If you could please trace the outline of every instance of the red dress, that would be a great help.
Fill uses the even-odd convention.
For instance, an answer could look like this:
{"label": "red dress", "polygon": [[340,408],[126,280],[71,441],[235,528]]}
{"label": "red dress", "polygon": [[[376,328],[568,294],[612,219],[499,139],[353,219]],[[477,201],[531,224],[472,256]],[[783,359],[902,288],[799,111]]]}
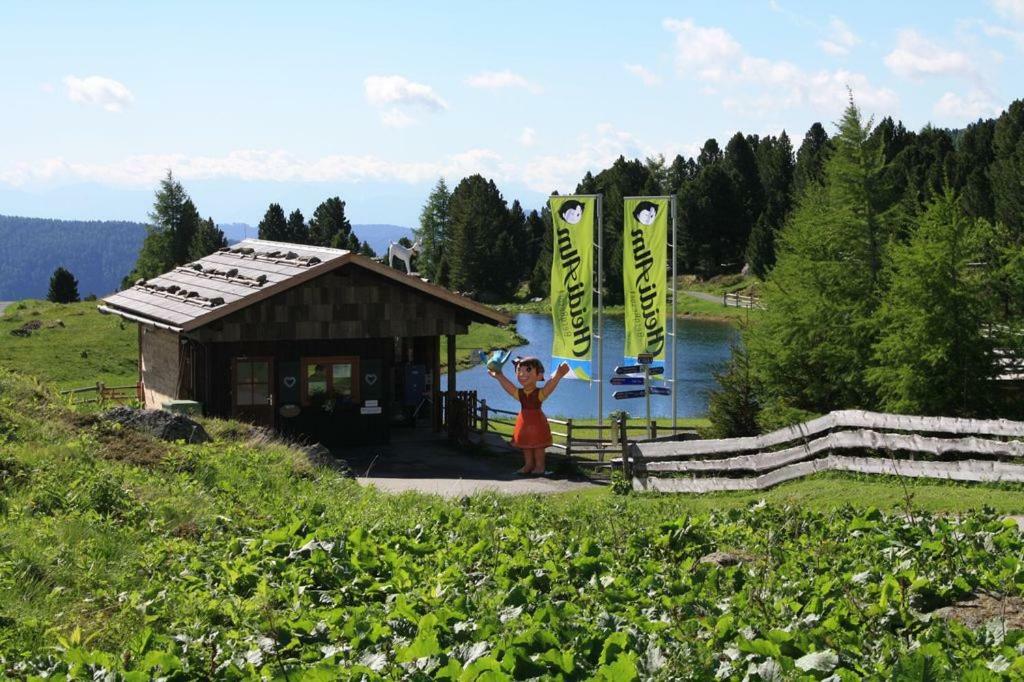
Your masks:
{"label": "red dress", "polygon": [[513,446],[524,449],[545,448],[552,446],[552,437],[549,425],[541,407],[540,390],[536,389],[528,394],[520,387],[517,394],[521,404],[521,410],[517,418],[511,443]]}

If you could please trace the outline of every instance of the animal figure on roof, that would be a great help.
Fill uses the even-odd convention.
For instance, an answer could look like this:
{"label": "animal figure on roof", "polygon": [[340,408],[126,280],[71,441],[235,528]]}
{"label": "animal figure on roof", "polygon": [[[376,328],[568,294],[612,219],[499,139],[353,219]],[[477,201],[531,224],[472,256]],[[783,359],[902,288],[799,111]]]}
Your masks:
{"label": "animal figure on roof", "polygon": [[396,259],[404,263],[406,274],[412,274],[411,260],[414,255],[418,255],[421,251],[421,242],[418,238],[411,246],[407,247],[397,242],[393,241],[389,243],[387,255],[387,264],[390,266]]}

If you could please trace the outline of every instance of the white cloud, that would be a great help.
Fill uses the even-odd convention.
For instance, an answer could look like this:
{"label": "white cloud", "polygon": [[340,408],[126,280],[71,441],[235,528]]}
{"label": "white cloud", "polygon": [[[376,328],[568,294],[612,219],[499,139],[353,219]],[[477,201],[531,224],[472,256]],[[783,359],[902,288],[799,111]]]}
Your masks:
{"label": "white cloud", "polygon": [[848,54],[852,48],[861,42],[860,38],[840,19],[836,17],[832,17],[830,24],[830,31],[828,37],[818,42],[818,46],[827,53],[836,56],[844,56]]}
{"label": "white cloud", "polygon": [[529,81],[524,77],[509,70],[495,72],[487,71],[468,77],[465,81],[470,87],[493,90],[507,88],[522,88],[539,95],[543,90],[539,86]]}
{"label": "white cloud", "polygon": [[[329,155],[317,158],[300,157],[281,150],[237,150],[221,156],[190,156],[183,154],[161,154],[139,155],[102,163],[80,162],[58,157],[0,167],[0,183],[17,187],[32,187],[84,181],[113,186],[140,188],[153,188],[171,170],[182,182],[212,180],[297,182],[391,182],[420,183],[432,181],[440,176],[456,178],[478,173],[502,182],[520,183],[538,192],[572,191],[584,173],[605,168],[621,155],[631,158],[644,158],[661,152],[671,159],[676,152],[671,149],[657,149],[641,141],[635,136],[606,123],[565,142],[564,152],[543,154],[512,163],[493,149],[473,148],[439,159],[422,162],[384,159],[373,155]],[[698,147],[691,146],[680,150],[692,155]],[[532,129],[524,129],[523,137],[533,136]]]}
{"label": "white cloud", "polygon": [[82,104],[99,106],[109,112],[120,112],[134,101],[134,97],[130,90],[123,84],[115,80],[100,76],[90,76],[83,78],[79,78],[73,75],[68,75],[62,80],[67,89],[67,95],[71,101]]}
{"label": "white cloud", "polygon": [[721,95],[724,108],[748,115],[760,115],[766,110],[810,106],[826,114],[836,114],[844,108],[848,100],[847,86],[853,90],[857,102],[868,110],[877,107],[890,110],[898,105],[898,97],[892,90],[873,86],[865,75],[844,70],[831,70],[808,71],[786,60],[772,60],[751,55],[724,29],[697,26],[692,20],[665,19],[663,26],[676,35],[676,67],[681,77],[694,79],[704,84],[703,93]]}
{"label": "white cloud", "polygon": [[641,65],[635,64],[625,64],[624,67],[627,71],[641,80],[645,86],[651,87],[660,85],[662,81],[661,77],[651,72]]}
{"label": "white cloud", "polygon": [[682,20],[664,19],[663,27],[676,35],[676,66],[681,75],[696,75],[704,79],[717,79],[722,73],[723,68],[742,56],[743,51],[739,43],[724,29],[714,27],[708,28],[698,26],[690,19]]}
{"label": "white cloud", "polygon": [[310,159],[298,157],[285,151],[237,150],[222,156],[189,156],[182,154],[138,155],[107,163],[87,163],[71,161],[58,157],[0,168],[0,183],[16,186],[27,186],[51,183],[86,181],[124,187],[147,187],[156,184],[170,168],[183,181],[194,180],[231,179],[247,181],[318,182],[396,181],[414,183],[431,180],[440,175],[458,177],[476,172],[503,173],[497,153],[490,150],[472,149],[438,161],[424,162],[390,161],[373,156],[333,155]]}
{"label": "white cloud", "polygon": [[525,127],[519,137],[519,140],[522,145],[526,147],[532,147],[536,141],[536,132],[533,128]]}
{"label": "white cloud", "polygon": [[955,76],[969,78],[974,78],[977,72],[971,60],[965,53],[953,50],[947,50],[927,39],[914,29],[900,31],[896,48],[885,57],[885,63],[892,72],[900,76],[918,80],[928,77],[939,76]]}
{"label": "white cloud", "polygon": [[934,106],[933,111],[936,117],[942,121],[961,125],[981,118],[997,116],[1001,111],[1001,107],[995,103],[988,94],[980,90],[972,90],[964,96],[951,92],[944,93]]}
{"label": "white cloud", "polygon": [[365,94],[368,102],[375,106],[408,105],[419,106],[429,110],[443,110],[448,108],[448,104],[436,94],[431,86],[410,81],[404,77],[396,75],[388,76],[368,76],[364,82]]}
{"label": "white cloud", "polygon": [[403,128],[408,127],[416,123],[416,119],[400,109],[396,107],[381,113],[381,120],[384,125],[395,128]]}
{"label": "white cloud", "polygon": [[1018,48],[1024,50],[1024,31],[1011,29],[1004,26],[998,26],[982,22],[981,27],[985,34],[990,37],[1002,38],[1006,38],[1015,43]]}
{"label": "white cloud", "polygon": [[515,169],[516,179],[535,191],[546,192],[556,189],[561,192],[571,192],[587,171],[597,171],[607,167],[621,155],[627,158],[643,158],[657,154],[659,150],[643,143],[631,133],[619,130],[607,122],[596,126],[593,131],[579,135],[571,144],[571,148],[563,153],[542,155],[529,160]]}
{"label": "white cloud", "polygon": [[992,4],[997,13],[1004,17],[1020,23],[1024,23],[1024,0],[992,0]]}

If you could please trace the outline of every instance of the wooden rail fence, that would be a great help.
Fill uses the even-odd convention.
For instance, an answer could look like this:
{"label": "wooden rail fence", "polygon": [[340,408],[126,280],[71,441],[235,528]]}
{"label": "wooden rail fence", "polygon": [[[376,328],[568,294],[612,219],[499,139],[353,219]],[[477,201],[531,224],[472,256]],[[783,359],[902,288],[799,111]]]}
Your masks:
{"label": "wooden rail fence", "polygon": [[764,309],[763,305],[758,297],[731,292],[727,292],[723,294],[723,306],[728,307],[752,308],[759,309]]}
{"label": "wooden rail fence", "polygon": [[[671,425],[652,420],[648,423],[630,424],[628,419],[620,416],[603,424],[582,424],[572,419],[547,418],[554,441],[552,448],[559,451],[576,464],[582,466],[611,467],[613,460],[621,461],[632,444],[666,438],[697,438],[696,432],[687,428],[676,428],[674,432]],[[457,392],[457,400],[466,406],[452,410],[452,416],[458,419],[463,409],[467,416],[465,429],[481,435],[493,433],[507,439],[511,437],[518,412],[488,406],[486,399],[478,399],[475,391]]]}
{"label": "wooden rail fence", "polygon": [[68,396],[73,404],[103,403],[110,402],[125,403],[135,399],[142,400],[139,384],[120,386],[108,386],[103,382],[97,382],[92,386],[61,391],[61,395]]}
{"label": "wooden rail fence", "polygon": [[662,492],[705,492],[731,490],[758,490],[820,471],[840,471],[985,482],[1024,482],[1024,451],[1024,422],[896,415],[859,411],[837,411],[820,418],[759,437],[665,443],[634,443],[620,462],[632,477],[634,490]]}

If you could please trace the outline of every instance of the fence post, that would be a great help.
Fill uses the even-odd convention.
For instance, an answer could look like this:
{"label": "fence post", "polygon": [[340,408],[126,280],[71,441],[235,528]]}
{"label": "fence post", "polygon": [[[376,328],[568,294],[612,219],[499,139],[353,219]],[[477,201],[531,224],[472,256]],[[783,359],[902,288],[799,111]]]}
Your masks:
{"label": "fence post", "polygon": [[622,469],[627,478],[630,474],[630,468],[628,448],[628,439],[626,423],[626,419],[622,414],[618,418],[619,437],[621,452]]}
{"label": "fence post", "polygon": [[658,427],[657,420],[652,420],[650,427],[651,440],[656,440],[658,436]]}
{"label": "fence post", "polygon": [[568,418],[566,426],[566,457],[571,459],[572,455],[573,424],[572,418]]}
{"label": "fence post", "polygon": [[480,426],[482,435],[486,435],[488,428],[488,408],[486,403],[486,399],[480,399]]}

